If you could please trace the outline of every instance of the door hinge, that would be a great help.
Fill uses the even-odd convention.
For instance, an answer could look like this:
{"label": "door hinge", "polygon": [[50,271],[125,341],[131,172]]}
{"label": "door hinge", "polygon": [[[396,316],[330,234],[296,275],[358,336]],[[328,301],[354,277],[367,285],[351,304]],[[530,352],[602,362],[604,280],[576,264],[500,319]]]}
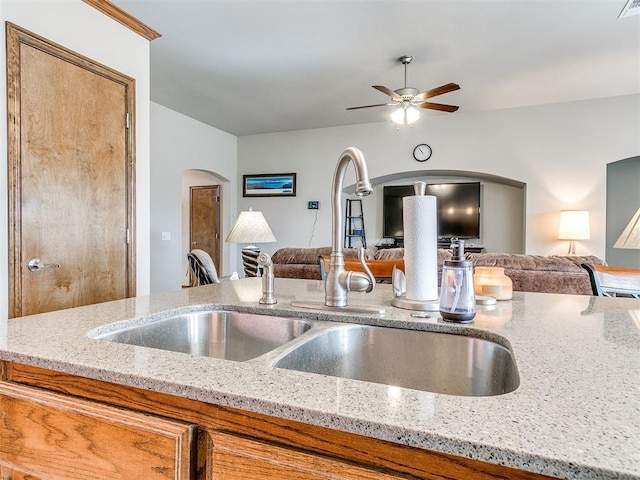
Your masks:
{"label": "door hinge", "polygon": [[129,112],[126,112],[125,117],[125,128],[128,129],[130,128],[130,116]]}
{"label": "door hinge", "polygon": [[126,243],[129,244],[130,244],[130,229],[126,229]]}

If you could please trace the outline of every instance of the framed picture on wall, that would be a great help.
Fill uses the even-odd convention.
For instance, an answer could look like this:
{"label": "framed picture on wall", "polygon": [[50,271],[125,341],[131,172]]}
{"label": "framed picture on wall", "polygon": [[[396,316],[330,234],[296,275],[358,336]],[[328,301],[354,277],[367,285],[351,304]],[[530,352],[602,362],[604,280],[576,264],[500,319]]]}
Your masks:
{"label": "framed picture on wall", "polygon": [[265,174],[243,175],[243,197],[262,197],[285,196],[296,196],[296,173],[286,173],[282,174]]}

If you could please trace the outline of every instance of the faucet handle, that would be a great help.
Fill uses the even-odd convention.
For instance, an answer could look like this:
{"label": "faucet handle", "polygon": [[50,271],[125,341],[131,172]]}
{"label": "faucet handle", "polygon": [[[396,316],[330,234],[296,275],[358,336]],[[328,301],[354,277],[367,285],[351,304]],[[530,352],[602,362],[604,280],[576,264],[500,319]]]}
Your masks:
{"label": "faucet handle", "polygon": [[358,258],[362,266],[365,273],[369,280],[370,285],[366,292],[366,293],[370,293],[374,289],[376,281],[374,276],[365,260],[365,247],[360,247],[358,254]]}
{"label": "faucet handle", "polygon": [[273,264],[270,255],[266,253],[262,253],[258,256],[257,261],[260,266],[267,267],[271,267]]}

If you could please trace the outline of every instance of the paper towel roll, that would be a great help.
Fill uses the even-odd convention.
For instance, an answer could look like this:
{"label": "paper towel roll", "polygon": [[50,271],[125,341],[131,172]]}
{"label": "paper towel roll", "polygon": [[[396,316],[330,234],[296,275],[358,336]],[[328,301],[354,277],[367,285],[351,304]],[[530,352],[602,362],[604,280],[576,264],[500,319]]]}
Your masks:
{"label": "paper towel roll", "polygon": [[404,254],[406,285],[406,300],[429,301],[438,300],[437,247],[437,209],[435,196],[404,196],[403,201],[404,243]]}

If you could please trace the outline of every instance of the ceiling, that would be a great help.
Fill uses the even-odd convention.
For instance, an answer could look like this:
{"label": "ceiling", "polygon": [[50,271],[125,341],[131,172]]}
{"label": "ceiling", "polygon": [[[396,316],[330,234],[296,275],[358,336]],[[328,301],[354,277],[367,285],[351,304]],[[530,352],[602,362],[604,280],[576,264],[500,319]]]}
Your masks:
{"label": "ceiling", "polygon": [[388,97],[370,87],[381,84],[395,90],[404,85],[404,69],[398,58],[407,53],[415,58],[408,68],[408,85],[421,91],[454,81],[462,89],[431,100],[461,106],[455,114],[422,109],[422,118],[634,94],[640,93],[640,15],[617,19],[627,0],[159,0],[114,0],[113,2],[163,35],[151,43],[151,100],[236,136],[387,121],[392,107],[345,111],[346,107],[387,102]]}

